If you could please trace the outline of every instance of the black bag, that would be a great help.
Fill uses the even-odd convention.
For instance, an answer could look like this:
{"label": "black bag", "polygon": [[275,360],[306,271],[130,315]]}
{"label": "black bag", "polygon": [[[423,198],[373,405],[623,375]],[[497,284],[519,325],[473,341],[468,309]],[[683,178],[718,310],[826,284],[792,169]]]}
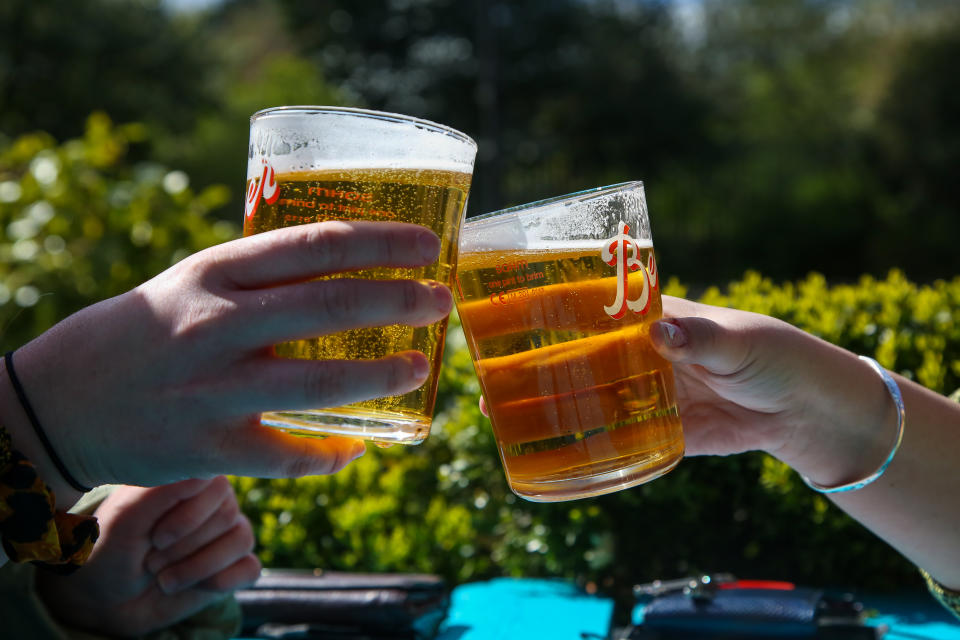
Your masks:
{"label": "black bag", "polygon": [[413,574],[344,573],[319,571],[266,570],[251,588],[236,592],[236,597],[242,609],[244,633],[266,638],[301,639],[322,638],[326,639],[417,640],[434,636],[449,607],[449,596],[443,580],[437,576]]}
{"label": "black bag", "polygon": [[819,589],[795,587],[791,584],[762,581],[740,581],[727,574],[718,579],[704,576],[635,587],[635,593],[641,601],[646,601],[642,625],[631,629],[624,637],[636,640],[709,640],[725,638],[764,639],[801,638],[823,640],[878,640],[886,629],[865,626],[862,606],[850,596],[831,596]]}

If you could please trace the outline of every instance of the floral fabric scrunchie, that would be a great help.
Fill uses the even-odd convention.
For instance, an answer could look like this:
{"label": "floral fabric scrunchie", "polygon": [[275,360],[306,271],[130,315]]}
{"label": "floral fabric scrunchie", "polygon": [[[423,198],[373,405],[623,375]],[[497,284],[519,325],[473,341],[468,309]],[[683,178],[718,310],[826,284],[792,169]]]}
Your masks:
{"label": "floral fabric scrunchie", "polygon": [[61,574],[72,573],[87,560],[99,535],[99,527],[95,517],[55,511],[55,495],[38,476],[34,467],[21,453],[13,449],[9,432],[0,424],[0,539],[6,554],[12,562],[31,562]]}

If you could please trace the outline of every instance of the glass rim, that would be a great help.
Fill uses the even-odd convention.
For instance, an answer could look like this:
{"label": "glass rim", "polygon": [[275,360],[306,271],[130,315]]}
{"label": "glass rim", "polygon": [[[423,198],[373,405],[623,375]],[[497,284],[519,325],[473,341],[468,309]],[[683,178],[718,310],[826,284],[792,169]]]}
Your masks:
{"label": "glass rim", "polygon": [[636,188],[643,188],[643,180],[633,180],[609,185],[591,188],[567,194],[547,198],[499,210],[468,218],[464,222],[464,226],[487,222],[493,219],[512,214],[516,214],[566,201],[575,202],[580,202]]}
{"label": "glass rim", "polygon": [[292,105],[265,108],[257,111],[251,115],[250,120],[251,125],[258,120],[272,116],[321,114],[340,115],[346,115],[398,123],[407,123],[422,128],[447,135],[477,148],[477,143],[472,137],[452,127],[422,118],[401,114],[351,107],[329,106]]}

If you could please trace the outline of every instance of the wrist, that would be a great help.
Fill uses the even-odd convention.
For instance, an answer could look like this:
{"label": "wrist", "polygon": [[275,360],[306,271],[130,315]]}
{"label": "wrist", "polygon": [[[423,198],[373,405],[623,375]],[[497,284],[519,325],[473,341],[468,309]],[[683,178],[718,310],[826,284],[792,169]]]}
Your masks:
{"label": "wrist", "polygon": [[816,485],[831,487],[858,481],[873,474],[889,455],[897,430],[898,412],[882,379],[869,364],[853,354],[818,340],[817,348],[802,352],[800,368],[804,373],[808,383],[799,385],[796,409],[791,420],[791,435],[780,449],[770,452]]}
{"label": "wrist", "polygon": [[82,493],[70,485],[60,472],[37,433],[31,425],[30,420],[17,395],[7,367],[4,363],[0,368],[0,422],[9,434],[13,445],[35,468],[38,476],[48,486],[55,496],[57,509],[66,510],[78,500]]}

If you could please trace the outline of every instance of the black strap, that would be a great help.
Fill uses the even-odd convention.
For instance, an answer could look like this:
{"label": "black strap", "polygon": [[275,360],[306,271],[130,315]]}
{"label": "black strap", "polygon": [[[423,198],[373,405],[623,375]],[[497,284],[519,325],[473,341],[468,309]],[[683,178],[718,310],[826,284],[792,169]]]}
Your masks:
{"label": "black strap", "polygon": [[70,473],[61,459],[57,454],[41,426],[37,417],[13,366],[13,351],[8,351],[4,357],[7,372],[17,396],[37,436],[43,445],[48,455],[66,482],[76,490],[84,493],[92,490],[78,482],[74,476]]}

